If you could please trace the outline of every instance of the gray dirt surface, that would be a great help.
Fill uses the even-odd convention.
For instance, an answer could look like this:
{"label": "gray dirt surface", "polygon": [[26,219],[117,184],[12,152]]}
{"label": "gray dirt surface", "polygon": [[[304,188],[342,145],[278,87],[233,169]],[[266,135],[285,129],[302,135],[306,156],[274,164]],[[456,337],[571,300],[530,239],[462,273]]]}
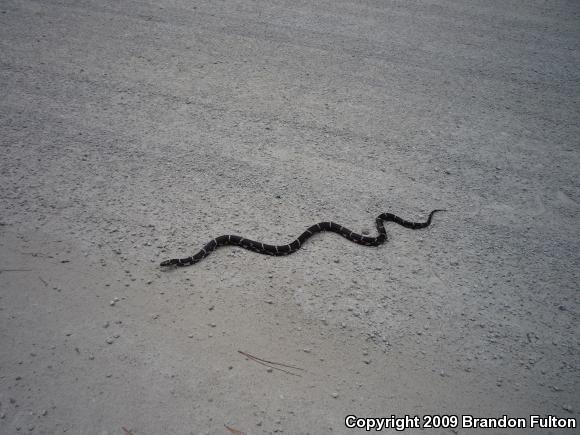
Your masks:
{"label": "gray dirt surface", "polygon": [[[348,434],[344,417],[436,414],[528,417],[531,413],[580,418],[580,177],[580,3],[571,0],[519,1],[238,0],[209,1],[163,0],[0,0],[0,434],[190,435],[243,433]],[[296,255],[276,258],[224,247],[194,267],[162,271],[160,260],[191,254],[216,235],[232,233],[278,245],[289,242],[311,224],[327,219],[373,235],[375,217],[386,210],[419,221],[433,208],[446,208],[428,229],[411,231],[389,223],[389,242],[378,249],[359,246],[330,233],[315,236]],[[258,364],[237,351],[302,368],[296,376]],[[448,434],[506,434],[506,429],[482,430],[447,428],[403,433]],[[517,433],[562,434],[575,431],[528,429]]]}

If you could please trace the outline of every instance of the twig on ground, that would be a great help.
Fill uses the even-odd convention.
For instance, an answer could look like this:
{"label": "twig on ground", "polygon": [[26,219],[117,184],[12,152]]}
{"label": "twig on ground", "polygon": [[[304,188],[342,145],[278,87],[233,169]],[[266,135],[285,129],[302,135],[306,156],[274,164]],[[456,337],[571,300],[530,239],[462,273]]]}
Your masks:
{"label": "twig on ground", "polygon": [[21,272],[32,271],[32,269],[0,269],[0,273],[5,272]]}
{"label": "twig on ground", "polygon": [[258,360],[253,358],[248,358],[251,360],[267,367],[270,369],[276,370],[295,376],[301,377],[301,375],[293,373],[289,371],[276,367],[270,365],[262,362]]}
{"label": "twig on ground", "polygon": [[232,428],[224,424],[225,428],[230,432],[235,435],[246,435],[246,433]]}
{"label": "twig on ground", "polygon": [[261,361],[265,363],[291,368],[298,370],[305,371],[305,369],[298,367],[286,364],[270,361],[262,359],[242,351],[238,350],[239,353],[253,359]]}
{"label": "twig on ground", "polygon": [[304,371],[304,369],[298,367],[266,360],[259,358],[245,352],[238,350],[238,354],[239,353],[256,362],[260,364],[275,370],[281,371],[288,374],[295,376],[301,377],[301,375],[293,372],[276,367],[273,365],[277,365],[290,368],[292,369]]}
{"label": "twig on ground", "polygon": [[125,435],[134,435],[132,431],[129,430],[124,427],[122,427],[122,429],[125,433]]}

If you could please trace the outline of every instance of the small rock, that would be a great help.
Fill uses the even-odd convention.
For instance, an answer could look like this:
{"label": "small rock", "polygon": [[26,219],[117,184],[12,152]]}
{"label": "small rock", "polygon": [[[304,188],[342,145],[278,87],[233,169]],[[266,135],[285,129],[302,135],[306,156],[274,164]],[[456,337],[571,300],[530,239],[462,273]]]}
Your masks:
{"label": "small rock", "polygon": [[110,337],[108,338],[104,341],[108,344],[112,344],[114,343],[114,339]]}
{"label": "small rock", "polygon": [[339,397],[339,394],[335,392],[334,394],[333,392],[331,396],[336,399],[337,398]]}

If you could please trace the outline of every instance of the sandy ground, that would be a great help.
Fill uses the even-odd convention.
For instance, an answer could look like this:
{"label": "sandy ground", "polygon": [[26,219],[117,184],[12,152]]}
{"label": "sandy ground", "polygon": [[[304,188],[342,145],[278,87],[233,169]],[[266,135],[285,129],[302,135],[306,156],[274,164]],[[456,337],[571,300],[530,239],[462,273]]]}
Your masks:
{"label": "sandy ground", "polygon": [[[366,417],[443,414],[485,417],[544,415],[580,417],[580,331],[579,327],[580,229],[580,4],[576,1],[304,1],[0,0],[0,433],[121,435],[231,434],[227,427],[249,434],[349,434],[343,422],[348,414]],[[386,210],[419,221],[433,208],[447,208],[427,230],[413,231],[389,224],[389,243],[379,248],[361,247],[329,233],[315,237],[294,256],[274,258],[226,247],[192,268],[161,271],[159,261],[193,253],[214,236],[232,233],[271,243],[287,243],[311,224],[327,219],[373,235],[375,217]],[[296,376],[258,364],[237,351],[302,368]],[[420,431],[431,434],[507,433],[505,429],[477,431],[459,427]],[[518,433],[559,434],[575,431],[529,428]]]}

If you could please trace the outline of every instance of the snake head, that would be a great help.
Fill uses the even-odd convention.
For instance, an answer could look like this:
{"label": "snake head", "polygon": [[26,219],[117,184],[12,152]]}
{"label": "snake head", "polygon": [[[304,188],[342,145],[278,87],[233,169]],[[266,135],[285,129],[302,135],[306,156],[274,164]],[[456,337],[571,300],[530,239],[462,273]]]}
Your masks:
{"label": "snake head", "polygon": [[169,259],[171,260],[166,260],[160,263],[160,266],[163,267],[169,266],[173,265],[177,263],[177,260],[175,259]]}

